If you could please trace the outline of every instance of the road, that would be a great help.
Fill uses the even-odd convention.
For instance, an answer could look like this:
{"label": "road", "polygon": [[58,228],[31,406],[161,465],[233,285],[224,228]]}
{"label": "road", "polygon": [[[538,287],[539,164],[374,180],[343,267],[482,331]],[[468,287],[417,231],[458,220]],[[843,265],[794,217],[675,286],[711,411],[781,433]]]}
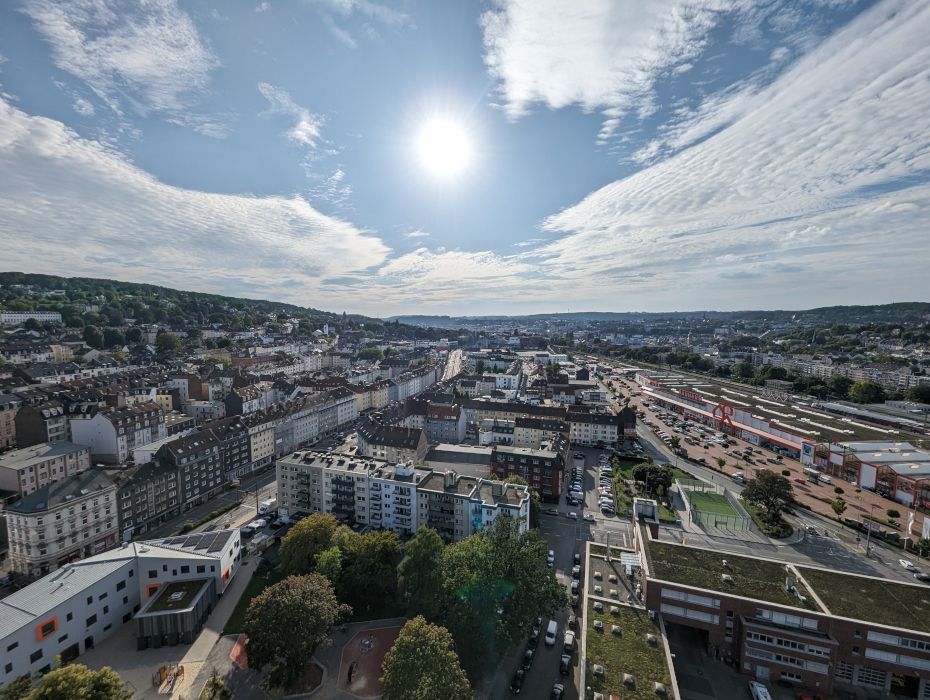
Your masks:
{"label": "road", "polygon": [[[563,497],[558,505],[546,506],[558,509],[558,515],[542,513],[539,532],[555,555],[555,572],[557,580],[570,590],[574,553],[583,554],[586,541],[610,542],[613,546],[630,546],[632,542],[631,524],[625,519],[603,517],[597,508],[596,478],[598,456],[609,452],[591,448],[577,448],[572,451],[585,454],[585,470],[584,487],[586,495],[585,509],[567,505]],[[534,699],[547,699],[554,683],[563,683],[566,700],[579,699],[578,684],[580,680],[578,647],[573,654],[573,674],[568,677],[560,677],[559,670],[563,635],[566,630],[569,612],[580,612],[567,606],[555,615],[559,628],[556,645],[548,648],[540,641],[533,664],[525,680],[521,696]],[[504,662],[505,682],[503,678],[496,681],[489,696],[497,700],[510,697],[509,684],[523,657],[526,644],[510,653]],[[584,512],[596,513],[595,521],[591,522],[581,519]],[[566,513],[578,512],[578,520],[570,519]],[[549,622],[545,617],[543,627]]]}
{"label": "road", "polygon": [[446,381],[458,375],[462,370],[464,359],[464,354],[462,350],[452,350],[449,354],[445,367],[444,373],[441,381]]}

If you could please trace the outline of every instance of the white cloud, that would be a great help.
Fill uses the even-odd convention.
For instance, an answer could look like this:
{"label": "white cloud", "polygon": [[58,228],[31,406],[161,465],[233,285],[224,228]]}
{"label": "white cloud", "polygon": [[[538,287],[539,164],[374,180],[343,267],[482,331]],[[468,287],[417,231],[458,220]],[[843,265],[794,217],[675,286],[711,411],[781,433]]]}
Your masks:
{"label": "white cloud", "polygon": [[410,239],[421,238],[425,238],[430,237],[430,233],[420,230],[414,230],[416,231],[411,231],[404,234],[404,237]]}
{"label": "white cloud", "polygon": [[78,114],[82,116],[92,116],[95,114],[95,110],[92,104],[86,99],[78,97],[74,100],[73,107]]}
{"label": "white cloud", "polygon": [[380,34],[371,23],[373,22],[395,29],[399,29],[412,23],[409,15],[386,5],[368,0],[304,0],[309,5],[315,6],[325,26],[335,38],[349,48],[354,49],[359,45],[355,36],[337,20],[346,21],[357,17],[361,23],[359,27],[360,33],[369,39],[378,38]]}
{"label": "white cloud", "polygon": [[104,103],[121,114],[127,105],[140,114],[184,112],[208,84],[211,72],[220,62],[199,35],[191,18],[178,7],[176,0],[148,0],[131,11],[114,0],[75,0],[65,3],[48,0],[25,0],[23,9],[50,45],[54,62],[59,69],[84,81]]}
{"label": "white cloud", "polygon": [[342,297],[326,286],[326,280],[345,274],[356,274],[383,263],[390,251],[381,240],[343,220],[323,215],[301,197],[256,197],[209,193],[167,185],[130,163],[117,152],[94,141],[83,139],[58,121],[29,115],[0,99],[0,170],[6,174],[0,187],[0,247],[6,268],[58,274],[91,275],[168,285],[181,288],[278,299],[322,306]]}
{"label": "white cloud", "polygon": [[263,13],[268,11],[271,7],[270,2],[264,1],[255,7],[255,13]]}
{"label": "white cloud", "polygon": [[287,135],[290,140],[299,145],[315,148],[321,136],[322,117],[295,103],[288,92],[282,88],[261,81],[258,85],[258,89],[270,104],[267,114],[275,114],[293,117],[295,121],[292,127],[288,130]]}
{"label": "white cloud", "polygon": [[926,220],[930,207],[930,48],[925,39],[930,23],[930,5],[889,0],[867,11],[799,61],[767,87],[752,86],[735,92],[707,113],[717,114],[720,131],[678,135],[689,147],[669,159],[602,188],[543,223],[546,230],[571,234],[537,250],[542,269],[563,278],[596,279],[618,291],[624,289],[627,276],[653,272],[651,304],[680,306],[683,297],[696,306],[722,300],[734,285],[721,285],[717,275],[743,269],[757,275],[771,271],[772,281],[798,267],[812,271],[803,284],[739,287],[742,296],[729,307],[822,303],[924,298],[930,291],[925,270]]}

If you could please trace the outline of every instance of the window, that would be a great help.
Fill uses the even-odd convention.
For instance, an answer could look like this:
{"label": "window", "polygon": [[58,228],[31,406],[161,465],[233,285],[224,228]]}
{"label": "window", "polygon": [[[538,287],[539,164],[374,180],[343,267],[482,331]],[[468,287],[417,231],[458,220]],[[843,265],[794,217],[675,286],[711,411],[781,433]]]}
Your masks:
{"label": "window", "polygon": [[100,594],[98,598],[98,601],[101,601],[107,598],[109,593],[105,592],[101,594]]}
{"label": "window", "polygon": [[196,570],[197,574],[205,573],[205,565],[197,565]]}
{"label": "window", "polygon": [[53,618],[48,620],[42,624],[39,630],[39,636],[40,640],[44,640],[47,637],[54,633],[57,629],[57,619]]}
{"label": "window", "polygon": [[30,655],[30,663],[34,663],[39,660],[43,657],[43,652],[40,648]]}
{"label": "window", "polygon": [[116,590],[119,591],[125,589],[126,584],[125,580],[124,580],[117,583]]}
{"label": "window", "polygon": [[157,577],[157,570],[149,570],[148,573],[148,577],[149,579],[153,579]]}
{"label": "window", "polygon": [[88,596],[86,600],[87,605],[91,605],[93,602],[93,598],[92,596]]}
{"label": "window", "polygon": [[187,565],[182,565],[180,568],[182,574],[188,574],[190,571],[190,567]]}
{"label": "window", "polygon": [[18,642],[14,642],[7,647],[7,652],[10,652],[14,650],[18,647]]}
{"label": "window", "polygon": [[12,670],[13,666],[12,663],[7,663],[5,666],[5,673],[8,674],[13,671]]}
{"label": "window", "polygon": [[66,621],[70,621],[69,622],[73,620],[73,613],[69,612],[66,616]]}
{"label": "window", "polygon": [[167,572],[168,568],[166,564],[163,564],[162,568],[163,572]]}
{"label": "window", "polygon": [[109,612],[109,608],[108,606],[104,606],[103,609],[103,614],[107,614]]}
{"label": "window", "polygon": [[68,639],[68,634],[65,634],[58,638],[58,643],[62,643]]}
{"label": "window", "polygon": [[89,628],[90,627],[97,622],[97,617],[95,613],[94,615],[93,615],[86,619],[85,626]]}

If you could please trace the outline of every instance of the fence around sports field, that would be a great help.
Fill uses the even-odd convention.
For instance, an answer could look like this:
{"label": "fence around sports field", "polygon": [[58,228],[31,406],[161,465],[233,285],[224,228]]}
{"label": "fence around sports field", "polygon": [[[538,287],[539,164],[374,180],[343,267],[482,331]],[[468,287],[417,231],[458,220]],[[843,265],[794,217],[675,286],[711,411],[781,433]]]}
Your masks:
{"label": "fence around sports field", "polygon": [[732,493],[719,485],[693,479],[677,479],[676,483],[680,494],[685,504],[691,522],[707,527],[731,531],[744,531],[750,529],[751,518]]}

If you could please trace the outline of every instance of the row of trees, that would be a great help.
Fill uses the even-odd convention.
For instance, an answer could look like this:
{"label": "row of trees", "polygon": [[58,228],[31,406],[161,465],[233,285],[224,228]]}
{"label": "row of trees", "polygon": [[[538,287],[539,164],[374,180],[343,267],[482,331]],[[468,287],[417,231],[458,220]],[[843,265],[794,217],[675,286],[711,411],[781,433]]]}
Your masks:
{"label": "row of trees", "polygon": [[[249,663],[258,669],[270,665],[270,682],[284,687],[294,680],[333,625],[355,611],[365,618],[373,609],[393,608],[414,617],[398,640],[402,650],[410,640],[426,639],[418,656],[408,650],[390,654],[384,665],[384,697],[389,700],[396,698],[468,697],[471,682],[481,679],[482,671],[527,633],[536,616],[551,613],[565,604],[565,592],[546,565],[546,546],[536,530],[520,533],[517,521],[501,517],[480,533],[448,546],[434,529],[422,528],[404,547],[393,532],[371,532],[360,536],[327,514],[314,514],[300,521],[281,542],[280,565],[290,576],[253,599],[246,616],[245,630],[249,638]],[[300,618],[300,625],[286,622]]]}
{"label": "row of trees", "polygon": [[73,700],[77,699],[96,700],[131,700],[132,694],[126,687],[118,674],[111,667],[104,667],[99,670],[94,670],[75,662],[62,667],[56,659],[56,668],[39,678],[37,683],[28,675],[21,676],[0,689],[0,700]]}

